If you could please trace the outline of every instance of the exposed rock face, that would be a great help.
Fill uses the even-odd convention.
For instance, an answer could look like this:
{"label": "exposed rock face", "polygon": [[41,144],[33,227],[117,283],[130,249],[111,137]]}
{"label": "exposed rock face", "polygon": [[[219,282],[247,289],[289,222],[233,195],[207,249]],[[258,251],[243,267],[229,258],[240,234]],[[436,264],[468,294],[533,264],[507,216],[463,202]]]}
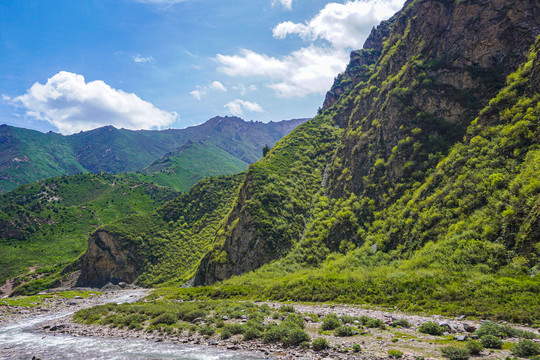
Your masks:
{"label": "exposed rock face", "polygon": [[[399,196],[407,188],[398,184],[410,183],[411,176],[416,181],[422,181],[428,170],[434,166],[453,144],[462,139],[467,127],[478,113],[504,84],[507,75],[516,70],[526,57],[529,48],[540,31],[540,2],[536,0],[492,0],[450,1],[416,0],[407,2],[403,10],[391,20],[390,33],[386,36],[371,36],[365,47],[374,49],[384,47],[373,68],[361,76],[352,76],[350,71],[356,67],[354,59],[344,75],[352,84],[345,89],[337,80],[328,97],[326,105],[335,104],[335,120],[347,130],[337,155],[341,163],[333,168],[329,178],[329,186],[334,197],[341,197],[350,192],[379,200],[382,204]],[[332,100],[332,93],[344,93],[337,102]],[[346,178],[341,175],[346,168],[350,176]]]}
{"label": "exposed rock face", "polygon": [[87,287],[101,287],[109,282],[116,284],[122,282],[133,283],[140,274],[139,265],[140,261],[137,257],[136,251],[134,247],[127,247],[121,240],[107,232],[102,230],[98,230],[90,236],[88,243],[88,249],[85,254],[82,263],[81,270],[81,274],[77,282],[76,286]]}
{"label": "exposed rock face", "polygon": [[277,258],[281,255],[269,242],[261,241],[261,237],[257,232],[257,228],[251,225],[251,215],[247,212],[242,210],[242,207],[251,197],[248,183],[253,180],[249,176],[241,188],[238,196],[238,200],[229,216],[225,228],[233,226],[232,232],[224,241],[223,246],[216,249],[217,253],[213,252],[207,253],[202,260],[198,271],[195,276],[193,284],[198,285],[211,284],[254,269]]}

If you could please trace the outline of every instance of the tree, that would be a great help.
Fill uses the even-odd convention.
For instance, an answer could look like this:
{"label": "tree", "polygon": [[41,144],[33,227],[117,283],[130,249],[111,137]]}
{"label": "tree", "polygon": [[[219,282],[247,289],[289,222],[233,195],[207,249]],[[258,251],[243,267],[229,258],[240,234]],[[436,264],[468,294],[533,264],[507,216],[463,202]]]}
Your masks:
{"label": "tree", "polygon": [[264,158],[269,151],[270,151],[270,147],[267,144],[263,147],[262,152],[263,152],[263,156]]}

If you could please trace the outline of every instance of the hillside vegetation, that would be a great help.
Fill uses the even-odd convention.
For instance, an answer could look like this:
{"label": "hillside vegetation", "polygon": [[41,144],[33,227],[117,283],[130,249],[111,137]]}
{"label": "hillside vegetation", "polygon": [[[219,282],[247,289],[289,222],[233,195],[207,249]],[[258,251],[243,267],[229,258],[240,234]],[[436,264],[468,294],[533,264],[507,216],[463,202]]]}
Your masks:
{"label": "hillside vegetation", "polygon": [[158,206],[178,195],[175,191],[148,183],[143,183],[128,175],[112,175],[102,174],[83,174],[53,178],[22,186],[13,191],[0,195],[0,270],[0,284],[10,278],[28,272],[29,267],[45,268],[50,266],[72,262],[86,250],[88,234],[96,228],[115,219],[131,214],[151,212]]}

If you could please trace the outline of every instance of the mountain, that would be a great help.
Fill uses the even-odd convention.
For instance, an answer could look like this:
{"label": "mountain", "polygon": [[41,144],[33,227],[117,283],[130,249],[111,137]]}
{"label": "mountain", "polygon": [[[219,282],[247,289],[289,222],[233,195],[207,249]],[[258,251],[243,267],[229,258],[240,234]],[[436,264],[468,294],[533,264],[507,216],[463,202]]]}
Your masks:
{"label": "mountain", "polygon": [[[35,131],[0,125],[0,192],[12,190],[19,185],[50,177],[74,174],[84,172],[98,173],[103,171],[109,173],[129,172],[141,170],[168,154],[177,150],[190,141],[196,143],[205,143],[213,146],[219,154],[218,157],[223,157],[225,152],[238,159],[233,161],[237,165],[239,160],[247,164],[254,162],[262,156],[262,148],[267,144],[271,146],[278,140],[307,119],[299,119],[277,122],[264,123],[251,121],[246,122],[236,117],[216,117],[200,125],[178,130],[174,129],[159,131],[133,131],[110,126],[66,136],[50,132],[46,134]],[[194,182],[189,183],[183,180],[182,190],[187,190]],[[208,175],[207,173],[196,173],[193,178],[200,179]]]}
{"label": "mountain", "polygon": [[172,152],[167,154],[161,159],[154,162],[139,172],[141,179],[161,185],[170,187],[180,191],[186,192],[194,184],[200,180],[207,177],[220,175],[237,174],[245,171],[249,164],[210,143],[202,142],[195,143],[188,141],[189,142]]}
{"label": "mountain", "polygon": [[[89,250],[84,257],[79,285],[91,284],[98,255],[104,253],[115,255],[114,249],[124,249],[128,253],[117,253],[120,259],[135,259],[128,275],[111,260],[107,269],[122,276],[94,282],[129,280],[145,285],[167,285],[154,295],[173,299],[214,298],[251,298],[283,300],[351,302],[396,307],[403,310],[463,315],[536,324],[540,319],[540,182],[540,56],[540,3],[536,0],[409,0],[399,13],[373,30],[363,49],[352,53],[347,71],[338,76],[319,115],[301,125],[277,143],[262,160],[250,165],[233,196],[225,190],[211,204],[224,204],[219,213],[195,192],[184,194],[201,200],[175,203],[167,217],[160,212],[125,219],[97,230],[89,237]],[[224,215],[209,232],[201,233],[203,249],[182,268],[174,266],[186,256],[175,257],[175,249],[193,249],[193,243],[179,235],[184,224],[189,229],[208,214]],[[141,239],[132,239],[140,224],[153,223],[157,217],[170,222],[166,232],[147,231]],[[107,239],[109,246],[99,251],[100,239]],[[183,214],[194,214],[187,222]]]}

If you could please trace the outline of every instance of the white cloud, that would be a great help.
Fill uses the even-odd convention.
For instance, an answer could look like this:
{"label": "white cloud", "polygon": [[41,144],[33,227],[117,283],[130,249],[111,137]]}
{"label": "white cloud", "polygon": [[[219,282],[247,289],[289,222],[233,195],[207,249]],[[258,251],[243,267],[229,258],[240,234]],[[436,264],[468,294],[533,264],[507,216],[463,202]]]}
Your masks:
{"label": "white cloud", "polygon": [[203,96],[207,94],[212,91],[218,91],[225,92],[229,91],[227,89],[221,82],[217,81],[214,81],[207,86],[202,87],[197,85],[197,89],[194,90],[190,92],[191,95],[198,100],[201,100]]}
{"label": "white cloud", "polygon": [[267,86],[275,90],[279,97],[302,97],[314,93],[323,93],[329,90],[335,76],[344,69],[349,59],[349,53],[343,50],[331,48],[320,48],[312,45],[300,49],[280,59],[259,54],[247,49],[241,50],[239,55],[228,56],[218,55],[217,60],[224,66],[219,69],[230,76],[259,76],[271,79]]}
{"label": "white cloud", "polygon": [[236,99],[228,103],[224,106],[232,115],[240,116],[244,114],[244,110],[251,112],[263,112],[262,107],[257,103],[244,100],[240,99]]}
{"label": "white cloud", "polygon": [[294,0],[272,0],[272,5],[275,6],[279,4],[281,4],[285,9],[290,10],[292,9],[292,1]]}
{"label": "white cloud", "polygon": [[213,81],[210,86],[210,89],[220,91],[227,92],[227,89],[221,82],[217,81]]}
{"label": "white cloud", "polygon": [[152,56],[148,56],[146,57],[139,55],[137,55],[133,57],[134,62],[137,63],[142,64],[140,63],[154,62],[154,58]]}
{"label": "white cloud", "polygon": [[334,3],[329,3],[312,19],[304,24],[290,22],[290,21],[279,24],[273,29],[273,37],[282,39],[291,34],[295,34],[306,40],[313,41],[319,39],[327,40],[333,47],[344,48],[361,48],[370,31],[373,26],[390,17],[401,8],[404,2],[403,0],[382,0],[362,1],[357,0],[353,1],[349,1],[344,4]]}
{"label": "white cloud", "polygon": [[255,52],[248,49],[242,49],[235,55],[227,55],[217,54],[216,59],[220,66],[219,70],[232,77],[259,77],[267,80],[266,86],[272,89],[281,97],[301,97],[311,94],[324,94],[332,85],[334,77],[340,72],[344,70],[349,60],[349,54],[351,50],[361,48],[373,26],[378,25],[381,21],[390,17],[401,8],[405,0],[350,0],[343,4],[335,3],[329,3],[313,18],[303,24],[289,21],[278,24],[273,30],[274,38],[283,39],[292,34],[299,36],[310,44],[279,58]]}
{"label": "white cloud", "polygon": [[27,116],[47,121],[57,127],[61,133],[68,134],[88,130],[107,125],[112,125],[119,128],[136,129],[144,129],[163,128],[173,123],[177,118],[177,114],[160,110],[152,104],[139,98],[137,95],[114,89],[102,81],[94,81],[87,83],[82,75],[61,71],[48,80],[45,85],[36,83],[24,94],[13,99],[14,104],[25,107]]}

